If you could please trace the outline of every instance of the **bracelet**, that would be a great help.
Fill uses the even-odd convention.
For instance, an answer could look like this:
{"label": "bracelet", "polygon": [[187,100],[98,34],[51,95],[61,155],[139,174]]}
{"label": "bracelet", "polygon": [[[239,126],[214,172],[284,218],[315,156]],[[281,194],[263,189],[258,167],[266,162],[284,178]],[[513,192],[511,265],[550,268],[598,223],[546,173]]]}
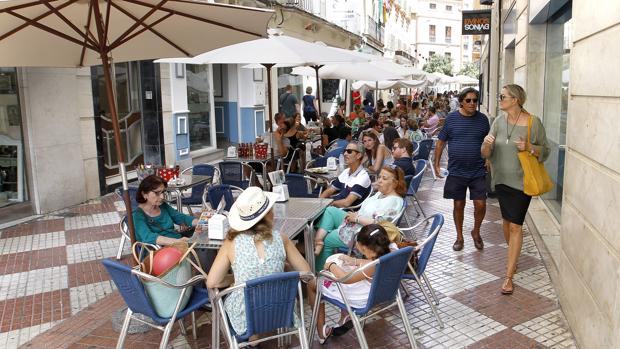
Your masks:
{"label": "bracelet", "polygon": [[331,262],[328,267],[327,270],[331,272],[331,266],[332,266],[337,263],[333,262]]}

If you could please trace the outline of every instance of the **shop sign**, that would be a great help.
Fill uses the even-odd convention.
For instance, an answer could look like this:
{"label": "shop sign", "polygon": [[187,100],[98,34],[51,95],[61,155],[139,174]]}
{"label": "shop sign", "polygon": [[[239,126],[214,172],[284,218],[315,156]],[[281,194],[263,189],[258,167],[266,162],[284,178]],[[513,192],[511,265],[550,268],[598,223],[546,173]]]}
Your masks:
{"label": "shop sign", "polygon": [[479,35],[490,34],[491,24],[491,9],[487,10],[462,11],[462,35]]}

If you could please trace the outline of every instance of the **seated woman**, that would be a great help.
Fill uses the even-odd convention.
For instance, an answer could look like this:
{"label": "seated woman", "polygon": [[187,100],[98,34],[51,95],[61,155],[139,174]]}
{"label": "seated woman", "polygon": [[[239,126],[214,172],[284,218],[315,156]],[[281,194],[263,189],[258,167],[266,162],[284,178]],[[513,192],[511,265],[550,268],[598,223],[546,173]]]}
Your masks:
{"label": "seated woman", "polygon": [[380,143],[379,139],[374,132],[364,132],[362,136],[362,140],[365,150],[365,154],[363,163],[366,168],[375,174],[379,172],[383,166],[391,164],[393,160],[390,150],[385,145]]}
{"label": "seated woman", "polygon": [[[284,271],[285,261],[295,270],[306,272],[311,269],[292,242],[288,239],[287,235],[273,230],[273,224],[274,216],[272,208],[278,195],[268,192],[263,192],[259,187],[248,187],[238,198],[233,205],[228,216],[231,229],[219,251],[208,275],[207,287],[212,288],[221,287],[231,266],[234,274],[235,284],[240,284],[255,278]],[[243,289],[230,294],[224,301],[224,306],[235,332],[242,335],[247,330]]]}
{"label": "seated woman", "polygon": [[424,134],[422,132],[419,128],[418,126],[418,122],[414,119],[410,119],[407,121],[409,130],[408,128],[405,138],[408,138],[411,142],[416,143],[418,143],[425,138]]}
{"label": "seated woman", "polygon": [[391,165],[382,170],[377,179],[375,186],[378,192],[364,200],[358,212],[347,212],[341,209],[331,206],[327,208],[320,219],[315,237],[315,252],[317,256],[315,265],[320,268],[325,264],[325,260],[332,254],[336,248],[345,248],[351,244],[354,235],[363,227],[384,220],[391,220],[396,217],[403,206],[406,189],[403,170],[397,166]]}
{"label": "seated woman", "polygon": [[[356,248],[364,255],[365,259],[357,259],[343,254],[333,255],[322,265],[323,269],[332,273],[336,278],[340,278],[390,252],[397,249],[396,244],[390,242],[386,230],[379,224],[370,224],[363,227],[359,232],[356,238]],[[372,277],[376,268],[369,268],[341,284],[343,291],[350,306],[357,308],[365,308],[370,291]],[[346,311],[342,311],[338,324],[340,328],[332,329],[325,324],[325,306],[322,301],[319,306],[319,311],[317,321],[317,330],[319,337],[319,341],[322,345],[331,334],[342,335],[352,327]],[[307,291],[309,299],[316,299],[316,287],[321,287],[322,294],[344,303],[343,299],[336,284],[332,282],[325,282],[321,284],[311,284]]]}
{"label": "seated woman", "polygon": [[177,211],[164,201],[164,196],[167,183],[161,178],[155,175],[150,175],[141,182],[136,193],[136,200],[139,204],[137,209],[132,214],[135,230],[136,240],[145,243],[161,245],[168,245],[180,241],[187,241],[189,237],[185,237],[180,233],[175,230],[174,224],[181,226],[194,227],[198,224],[198,218],[183,214]]}

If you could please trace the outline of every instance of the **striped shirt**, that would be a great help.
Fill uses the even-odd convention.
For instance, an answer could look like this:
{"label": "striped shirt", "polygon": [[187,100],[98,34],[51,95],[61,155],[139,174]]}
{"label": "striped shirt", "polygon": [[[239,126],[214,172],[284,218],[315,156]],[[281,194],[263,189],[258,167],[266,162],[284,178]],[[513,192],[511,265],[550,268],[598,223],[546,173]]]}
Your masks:
{"label": "striped shirt", "polygon": [[458,110],[447,115],[444,126],[437,137],[443,141],[448,143],[448,153],[449,157],[448,166],[449,175],[453,176],[469,178],[477,178],[485,175],[486,171],[484,166],[485,162],[481,155],[481,146],[485,136],[489,133],[490,129],[489,121],[486,115],[478,111],[473,116],[469,117],[461,115]]}

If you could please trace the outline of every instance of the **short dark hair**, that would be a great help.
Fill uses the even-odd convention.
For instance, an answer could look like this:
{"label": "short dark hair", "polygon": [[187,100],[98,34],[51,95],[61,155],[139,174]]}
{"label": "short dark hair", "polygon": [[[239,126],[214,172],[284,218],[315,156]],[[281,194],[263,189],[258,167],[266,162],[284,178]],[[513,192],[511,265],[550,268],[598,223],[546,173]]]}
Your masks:
{"label": "short dark hair", "polygon": [[386,105],[387,108],[391,110],[392,109],[394,108],[394,105],[392,101],[388,101]]}
{"label": "short dark hair", "polygon": [[398,145],[401,148],[405,149],[407,153],[410,156],[410,158],[413,153],[413,145],[411,141],[409,139],[405,138],[396,138],[398,139],[394,139],[393,143]]}
{"label": "short dark hair", "polygon": [[341,139],[345,139],[349,136],[351,135],[351,128],[347,127],[341,127],[338,132],[338,138]]}
{"label": "short dark hair", "polygon": [[136,198],[135,198],[138,203],[144,203],[147,201],[144,195],[149,192],[151,192],[163,185],[166,189],[167,184],[161,177],[154,175],[150,175],[145,178],[141,182],[136,193]]}
{"label": "short dark hair", "polygon": [[458,100],[461,104],[469,93],[473,93],[475,94],[477,99],[479,98],[479,92],[475,89],[471,87],[470,87],[463,89],[458,95]]}

